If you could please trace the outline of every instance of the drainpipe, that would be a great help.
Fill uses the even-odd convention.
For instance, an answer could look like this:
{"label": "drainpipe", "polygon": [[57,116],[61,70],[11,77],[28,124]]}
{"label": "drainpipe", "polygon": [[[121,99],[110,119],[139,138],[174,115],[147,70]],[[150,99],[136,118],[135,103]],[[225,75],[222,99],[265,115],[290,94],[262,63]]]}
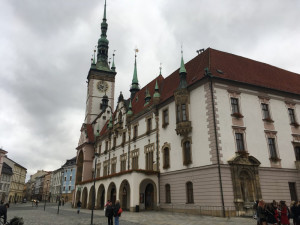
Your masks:
{"label": "drainpipe", "polygon": [[220,166],[220,162],[219,149],[217,132],[216,121],[215,108],[215,104],[213,92],[212,75],[208,68],[206,68],[205,73],[206,76],[208,76],[209,80],[211,97],[213,114],[214,130],[215,140],[217,157],[218,173],[219,176],[220,190],[222,205],[222,214],[224,218],[225,216],[225,207],[223,191],[222,182],[222,178]]}

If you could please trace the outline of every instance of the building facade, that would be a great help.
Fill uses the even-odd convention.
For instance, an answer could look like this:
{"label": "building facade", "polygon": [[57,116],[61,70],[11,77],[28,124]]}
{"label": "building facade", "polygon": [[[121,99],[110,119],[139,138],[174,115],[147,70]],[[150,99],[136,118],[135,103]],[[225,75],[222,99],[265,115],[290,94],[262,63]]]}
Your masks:
{"label": "building facade", "polygon": [[62,195],[62,191],[63,177],[64,170],[61,168],[58,169],[52,172],[50,190],[50,197],[51,195],[50,201],[53,202],[58,202]]}
{"label": "building facade", "polygon": [[85,120],[81,128],[81,133],[77,150],[77,164],[75,201],[82,200],[82,208],[92,208],[95,195],[95,208],[103,208],[105,201],[120,199],[122,208],[133,211],[137,209],[145,210],[158,208],[168,210],[187,211],[194,212],[201,207],[214,207],[215,215],[224,215],[228,213],[246,213],[256,199],[263,199],[268,202],[274,200],[297,201],[300,194],[300,128],[299,124],[300,114],[300,75],[269,65],[239,56],[209,48],[185,64],[182,56],[179,68],[164,79],[161,73],[141,89],[138,80],[136,55],[132,81],[130,89],[131,97],[127,100],[120,93],[116,108],[113,107],[116,70],[114,59],[111,67],[107,64],[108,52],[106,5],[98,44],[97,60],[93,60],[87,77],[88,90]]}
{"label": "building facade", "polygon": [[2,166],[0,181],[0,201],[3,202],[8,202],[9,191],[10,189],[11,179],[13,174],[13,170],[9,165],[4,162],[3,161]]}
{"label": "building facade", "polygon": [[65,164],[61,167],[64,171],[62,186],[62,195],[64,199],[65,203],[66,202],[72,201],[73,192],[75,187],[76,166],[76,157],[73,158],[68,160],[67,160]]}

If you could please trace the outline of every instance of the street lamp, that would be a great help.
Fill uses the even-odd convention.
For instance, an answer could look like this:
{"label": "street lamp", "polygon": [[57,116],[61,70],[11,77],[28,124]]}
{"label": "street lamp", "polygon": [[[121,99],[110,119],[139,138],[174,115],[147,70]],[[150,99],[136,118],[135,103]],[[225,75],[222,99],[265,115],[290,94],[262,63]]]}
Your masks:
{"label": "street lamp", "polygon": [[95,181],[96,177],[96,165],[97,159],[100,155],[99,154],[95,152],[94,155],[95,164],[94,165],[94,178],[93,176],[94,182],[94,188],[93,195],[92,206],[91,221],[91,225],[93,225],[93,217],[95,205],[95,194],[96,196],[95,191],[96,193],[95,183],[96,179]]}
{"label": "street lamp", "polygon": [[64,170],[62,170],[61,173],[61,182],[60,191],[60,195],[58,203],[58,207],[57,214],[59,214],[59,207],[61,202],[62,188],[63,184],[63,180]]}
{"label": "street lamp", "polygon": [[44,211],[45,211],[46,206],[47,192],[49,180],[47,180],[47,183],[45,196]]}

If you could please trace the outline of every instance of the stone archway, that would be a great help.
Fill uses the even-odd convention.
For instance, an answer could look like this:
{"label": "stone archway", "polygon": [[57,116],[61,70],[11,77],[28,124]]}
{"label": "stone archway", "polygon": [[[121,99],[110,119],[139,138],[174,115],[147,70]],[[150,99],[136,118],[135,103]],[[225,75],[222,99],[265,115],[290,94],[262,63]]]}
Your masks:
{"label": "stone archway", "polygon": [[103,184],[101,184],[98,189],[97,195],[96,208],[97,209],[104,209],[105,201],[105,188]]}
{"label": "stone archway", "polygon": [[242,154],[238,154],[230,160],[228,162],[230,166],[233,187],[234,197],[234,201],[237,211],[247,211],[247,209],[252,207],[254,201],[262,198],[261,190],[260,185],[258,168],[260,163],[255,157],[251,156],[247,153]]}
{"label": "stone archway", "polygon": [[110,183],[110,184],[107,191],[107,200],[113,201],[112,202],[113,206],[114,205],[116,200],[116,187],[115,183],[111,182],[113,183]]}
{"label": "stone archway", "polygon": [[82,180],[83,163],[84,160],[83,151],[80,151],[77,158],[76,163],[77,161],[76,177],[76,182],[81,182]]}
{"label": "stone archway", "polygon": [[82,197],[82,208],[87,208],[87,196],[88,190],[87,192],[87,188],[86,186],[83,190]]}
{"label": "stone archway", "polygon": [[127,180],[123,180],[120,186],[119,191],[119,198],[121,206],[123,210],[129,210],[130,208],[130,185],[128,181]]}
{"label": "stone archway", "polygon": [[95,189],[93,185],[90,189],[89,194],[88,209],[92,209],[93,205],[93,202],[96,198],[95,193]]}
{"label": "stone archway", "polygon": [[146,211],[147,210],[152,210],[156,208],[157,204],[157,188],[155,183],[150,179],[144,179],[140,184],[140,194],[139,198],[140,200],[140,204],[142,203]]}

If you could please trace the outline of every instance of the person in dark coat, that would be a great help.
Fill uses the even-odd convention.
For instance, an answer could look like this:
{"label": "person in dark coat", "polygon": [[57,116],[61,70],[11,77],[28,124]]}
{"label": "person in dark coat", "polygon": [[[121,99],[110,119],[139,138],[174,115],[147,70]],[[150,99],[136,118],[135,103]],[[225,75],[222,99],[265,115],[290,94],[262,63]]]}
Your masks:
{"label": "person in dark coat", "polygon": [[78,200],[77,205],[77,214],[81,213],[80,212],[80,209],[82,204],[80,200]]}
{"label": "person in dark coat", "polygon": [[3,217],[4,221],[4,224],[6,224],[7,220],[7,208],[9,208],[9,203],[7,203],[5,204],[0,206],[0,217]]}
{"label": "person in dark coat", "polygon": [[121,201],[117,200],[114,208],[114,213],[115,221],[115,225],[119,225],[119,218],[121,215],[120,213],[119,215],[120,206],[120,202]]}
{"label": "person in dark coat", "polygon": [[269,203],[267,204],[266,205],[266,220],[267,224],[277,224],[277,220],[275,216],[275,209],[273,205],[274,204]]}
{"label": "person in dark coat", "polygon": [[108,219],[108,225],[113,225],[113,211],[112,202],[110,201],[106,208],[105,215]]}
{"label": "person in dark coat", "polygon": [[299,203],[297,203],[295,208],[294,215],[296,225],[300,225],[300,201],[297,202]]}

